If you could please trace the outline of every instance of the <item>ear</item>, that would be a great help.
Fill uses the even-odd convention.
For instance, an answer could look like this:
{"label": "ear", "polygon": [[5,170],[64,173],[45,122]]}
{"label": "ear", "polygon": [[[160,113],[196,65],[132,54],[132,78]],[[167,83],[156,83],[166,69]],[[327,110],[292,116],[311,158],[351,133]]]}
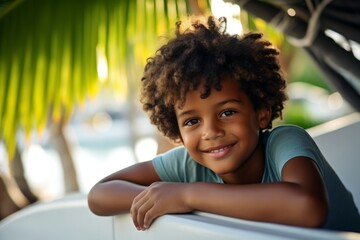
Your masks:
{"label": "ear", "polygon": [[265,129],[268,125],[271,119],[272,111],[270,107],[265,107],[259,110],[258,111],[258,115],[259,125],[261,129]]}

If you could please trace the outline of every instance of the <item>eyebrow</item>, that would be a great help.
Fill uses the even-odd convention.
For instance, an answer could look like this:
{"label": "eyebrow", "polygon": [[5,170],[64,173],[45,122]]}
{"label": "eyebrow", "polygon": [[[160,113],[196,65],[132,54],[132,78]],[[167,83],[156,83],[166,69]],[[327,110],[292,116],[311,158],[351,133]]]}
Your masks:
{"label": "eyebrow", "polygon": [[[240,104],[243,102],[237,99],[228,99],[223,101],[222,101],[215,104],[216,107],[220,107],[229,103],[236,103]],[[194,113],[195,112],[196,112],[195,110],[191,109],[190,110],[184,111],[177,115],[179,117],[181,117],[185,115],[190,115]]]}

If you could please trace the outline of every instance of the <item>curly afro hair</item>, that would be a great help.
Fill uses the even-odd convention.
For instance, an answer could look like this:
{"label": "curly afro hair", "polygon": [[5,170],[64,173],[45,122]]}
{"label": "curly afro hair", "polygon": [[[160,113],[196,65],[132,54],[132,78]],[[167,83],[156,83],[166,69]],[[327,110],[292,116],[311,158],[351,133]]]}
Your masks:
{"label": "curly afro hair", "polygon": [[272,120],[281,117],[281,113],[284,107],[284,102],[287,98],[285,92],[286,81],[282,77],[277,57],[279,52],[273,48],[270,42],[261,39],[262,35],[258,33],[249,33],[242,36],[225,34],[226,26],[226,19],[221,17],[218,21],[213,17],[209,17],[206,25],[196,21],[188,28],[181,32],[181,22],[176,23],[175,37],[157,51],[155,55],[147,60],[142,80],[140,100],[144,110],[148,115],[152,124],[156,125],[160,132],[165,136],[175,141],[180,140],[180,134],[175,113],[175,106],[184,104],[186,95],[189,90],[195,90],[204,82],[200,98],[206,98],[211,94],[211,90],[221,91],[221,82],[224,77],[229,77],[237,82],[242,90],[248,95],[256,110],[266,107],[272,110],[271,120],[267,128],[272,128]]}

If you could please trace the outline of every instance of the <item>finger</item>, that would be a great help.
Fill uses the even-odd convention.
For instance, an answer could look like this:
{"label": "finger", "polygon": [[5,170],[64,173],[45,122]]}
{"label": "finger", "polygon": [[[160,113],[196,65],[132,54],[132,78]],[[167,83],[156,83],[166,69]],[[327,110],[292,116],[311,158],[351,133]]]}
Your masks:
{"label": "finger", "polygon": [[133,204],[130,209],[130,213],[133,223],[137,230],[141,230],[139,225],[137,221],[137,211]]}
{"label": "finger", "polygon": [[137,210],[137,217],[136,215],[137,221],[136,219],[139,228],[140,230],[144,230],[147,228],[144,228],[144,218],[149,209],[147,205],[144,205],[140,206]]}
{"label": "finger", "polygon": [[146,213],[144,217],[143,223],[143,227],[144,229],[148,229],[156,218],[164,214],[160,214],[156,209],[156,205],[153,205],[153,207],[149,209]]}
{"label": "finger", "polygon": [[139,230],[141,230],[140,227],[140,225],[138,223],[138,208],[142,205],[145,200],[143,197],[145,195],[145,191],[143,191],[135,197],[132,203],[130,210],[130,214],[133,221],[135,227]]}
{"label": "finger", "polygon": [[140,201],[147,193],[147,189],[144,190],[138,194],[138,195],[134,197],[133,202],[133,203],[136,202]]}
{"label": "finger", "polygon": [[144,220],[145,216],[149,210],[150,209],[153,207],[153,203],[150,198],[146,195],[142,197],[137,199],[133,203],[132,207],[131,208],[131,214],[135,227],[139,230],[145,230],[144,227]]}

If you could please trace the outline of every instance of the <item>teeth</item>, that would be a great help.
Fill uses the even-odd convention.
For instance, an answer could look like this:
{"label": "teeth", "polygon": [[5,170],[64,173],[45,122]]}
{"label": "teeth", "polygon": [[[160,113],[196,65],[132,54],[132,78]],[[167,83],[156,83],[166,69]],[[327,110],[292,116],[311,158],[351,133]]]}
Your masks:
{"label": "teeth", "polygon": [[222,147],[224,148],[213,150],[212,149],[211,153],[216,153],[221,152],[228,148],[229,147]]}

